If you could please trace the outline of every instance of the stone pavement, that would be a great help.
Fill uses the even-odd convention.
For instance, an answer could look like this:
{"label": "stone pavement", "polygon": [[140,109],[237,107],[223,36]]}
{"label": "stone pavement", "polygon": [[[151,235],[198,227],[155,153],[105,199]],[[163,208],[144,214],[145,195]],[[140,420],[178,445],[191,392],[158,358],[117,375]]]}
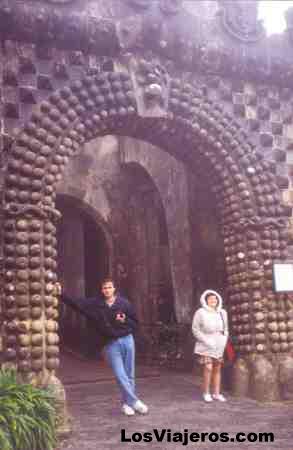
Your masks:
{"label": "stone pavement", "polygon": [[[122,449],[178,450],[182,448],[208,450],[244,449],[259,450],[293,450],[293,403],[260,404],[250,399],[234,399],[230,397],[226,404],[215,402],[206,405],[201,399],[199,388],[195,385],[194,378],[191,374],[174,373],[161,370],[160,376],[143,376],[137,380],[138,391],[142,399],[146,401],[150,409],[149,414],[145,416],[137,415],[133,417],[125,417],[120,410],[118,389],[112,380],[102,379],[98,382],[94,382],[70,384],[66,387],[69,409],[72,416],[73,430],[69,438],[61,443],[58,450],[118,450]],[[172,433],[188,429],[189,433],[194,432],[227,432],[233,437],[239,432],[247,433],[274,432],[276,442],[268,443],[204,442],[206,443],[190,442],[186,447],[179,442],[127,442],[121,443],[121,430],[125,429],[127,439],[134,433],[150,432],[155,428],[159,430],[170,429]]]}
{"label": "stone pavement", "polygon": [[[99,382],[109,380],[115,380],[112,371],[103,360],[96,361],[86,358],[67,349],[66,351],[63,350],[60,356],[61,368],[59,371],[58,376],[66,386],[74,384],[93,382]],[[157,375],[160,373],[159,368],[137,365],[137,377],[145,377]]]}

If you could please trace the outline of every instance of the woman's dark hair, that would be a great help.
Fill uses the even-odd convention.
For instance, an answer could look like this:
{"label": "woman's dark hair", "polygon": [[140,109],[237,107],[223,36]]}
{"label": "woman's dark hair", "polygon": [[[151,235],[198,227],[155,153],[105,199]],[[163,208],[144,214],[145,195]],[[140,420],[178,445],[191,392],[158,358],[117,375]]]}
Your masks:
{"label": "woman's dark hair", "polygon": [[207,302],[208,298],[211,296],[215,296],[217,299],[217,307],[219,304],[219,299],[217,294],[216,296],[216,294],[212,292],[208,292],[205,296],[205,302]]}

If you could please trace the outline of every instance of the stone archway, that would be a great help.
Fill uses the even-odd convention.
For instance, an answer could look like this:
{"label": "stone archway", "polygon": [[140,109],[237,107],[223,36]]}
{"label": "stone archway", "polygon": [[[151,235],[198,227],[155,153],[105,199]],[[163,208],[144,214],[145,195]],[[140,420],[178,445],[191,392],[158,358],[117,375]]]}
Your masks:
{"label": "stone archway", "polygon": [[272,289],[272,260],[286,258],[287,233],[286,219],[275,180],[274,168],[254,148],[239,125],[217,105],[206,99],[202,92],[194,86],[165,75],[160,82],[137,86],[135,67],[131,65],[120,72],[101,73],[81,80],[56,92],[34,112],[13,146],[7,168],[4,219],[4,287],[3,314],[4,358],[26,378],[42,384],[51,384],[58,364],[58,342],[57,299],[54,295],[54,284],[57,280],[56,271],[56,221],[60,215],[55,206],[55,187],[69,158],[89,139],[107,134],[121,134],[142,139],[161,147],[193,168],[201,164],[207,174],[207,182],[211,185],[219,207],[224,242],[232,329],[237,338],[239,357],[235,367],[235,390],[246,394],[250,391],[257,399],[278,399],[281,391],[289,396],[293,367],[292,348],[293,340],[291,315],[293,307],[291,298],[287,295],[276,295]]}

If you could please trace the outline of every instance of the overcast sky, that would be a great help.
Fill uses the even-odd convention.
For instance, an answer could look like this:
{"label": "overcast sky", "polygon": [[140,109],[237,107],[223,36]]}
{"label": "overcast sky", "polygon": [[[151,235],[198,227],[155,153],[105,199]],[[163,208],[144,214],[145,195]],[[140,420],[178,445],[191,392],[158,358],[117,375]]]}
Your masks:
{"label": "overcast sky", "polygon": [[259,8],[259,19],[262,19],[268,34],[277,33],[281,32],[285,29],[286,23],[284,17],[284,13],[288,8],[293,7],[293,1],[289,0],[270,0],[272,1],[261,0]]}

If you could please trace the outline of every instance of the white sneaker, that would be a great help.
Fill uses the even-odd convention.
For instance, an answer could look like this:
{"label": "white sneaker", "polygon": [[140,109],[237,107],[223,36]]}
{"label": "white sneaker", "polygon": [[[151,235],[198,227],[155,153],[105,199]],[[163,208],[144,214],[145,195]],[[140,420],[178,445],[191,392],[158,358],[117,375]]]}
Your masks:
{"label": "white sneaker", "polygon": [[225,402],[227,401],[225,397],[221,394],[219,394],[215,395],[217,394],[213,395],[213,399],[214,399],[221,402]]}
{"label": "white sneaker", "polygon": [[134,409],[130,406],[126,404],[123,404],[122,406],[122,410],[125,415],[127,416],[131,416],[135,415],[135,413]]}
{"label": "white sneaker", "polygon": [[135,404],[133,405],[133,409],[141,414],[146,414],[148,413],[148,409],[147,405],[144,404],[141,400],[137,400]]}
{"label": "white sneaker", "polygon": [[204,401],[207,402],[212,402],[213,400],[213,399],[210,393],[204,393],[203,396]]}

